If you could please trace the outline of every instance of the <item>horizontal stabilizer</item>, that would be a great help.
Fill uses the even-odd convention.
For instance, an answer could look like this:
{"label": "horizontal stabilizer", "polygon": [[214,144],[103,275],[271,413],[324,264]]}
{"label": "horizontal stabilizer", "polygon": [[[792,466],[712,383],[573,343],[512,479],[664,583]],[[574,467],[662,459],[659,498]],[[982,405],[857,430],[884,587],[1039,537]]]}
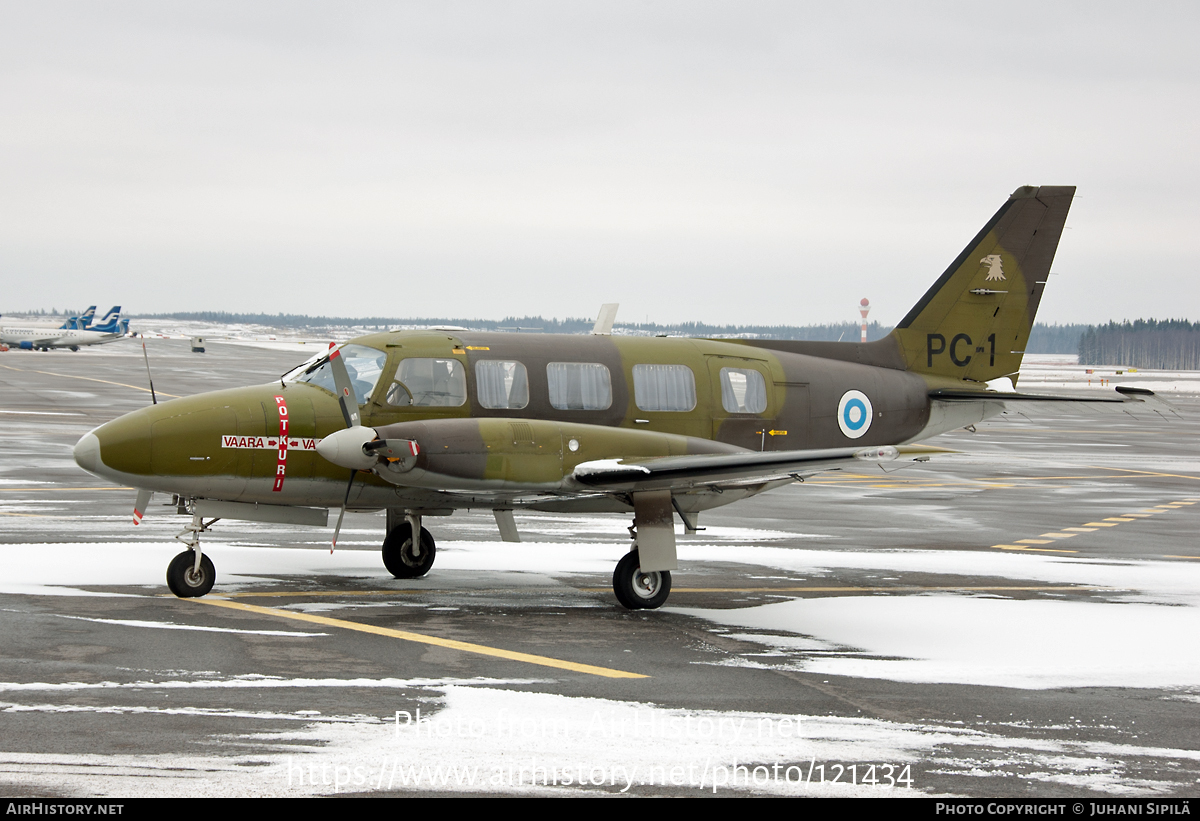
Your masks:
{"label": "horizontal stabilizer", "polygon": [[1001,402],[1007,410],[1044,412],[1056,404],[1076,409],[1099,411],[1117,411],[1128,412],[1138,409],[1151,410],[1157,413],[1167,412],[1179,416],[1173,406],[1149,389],[1119,385],[1114,387],[1117,395],[1062,394],[1058,395],[1005,392],[939,389],[929,392],[930,399],[951,402]]}

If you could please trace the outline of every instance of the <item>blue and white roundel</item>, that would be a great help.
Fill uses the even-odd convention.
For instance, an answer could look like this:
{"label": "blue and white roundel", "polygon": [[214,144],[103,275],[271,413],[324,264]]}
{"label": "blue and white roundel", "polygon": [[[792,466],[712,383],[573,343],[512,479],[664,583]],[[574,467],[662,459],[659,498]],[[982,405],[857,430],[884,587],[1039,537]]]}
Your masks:
{"label": "blue and white roundel", "polygon": [[837,418],[838,424],[843,434],[849,438],[856,439],[864,435],[870,427],[873,413],[872,405],[868,397],[860,391],[850,390],[843,395],[839,403]]}

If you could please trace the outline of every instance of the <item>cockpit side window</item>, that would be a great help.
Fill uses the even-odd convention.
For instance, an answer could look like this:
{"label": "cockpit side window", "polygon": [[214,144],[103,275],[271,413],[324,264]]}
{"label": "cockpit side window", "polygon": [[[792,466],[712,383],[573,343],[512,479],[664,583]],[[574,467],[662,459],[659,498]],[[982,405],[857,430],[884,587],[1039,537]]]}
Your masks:
{"label": "cockpit side window", "polygon": [[397,370],[395,380],[388,391],[386,400],[388,405],[400,407],[458,407],[466,403],[466,371],[457,359],[419,358],[409,358],[401,361]]}
{"label": "cockpit side window", "polygon": [[[358,404],[365,406],[377,384],[387,359],[387,353],[365,346],[349,344],[340,347],[340,355],[345,364]],[[331,366],[327,358],[322,358],[304,370],[297,369],[286,377],[289,381],[309,383],[326,389],[335,394],[337,393]]]}

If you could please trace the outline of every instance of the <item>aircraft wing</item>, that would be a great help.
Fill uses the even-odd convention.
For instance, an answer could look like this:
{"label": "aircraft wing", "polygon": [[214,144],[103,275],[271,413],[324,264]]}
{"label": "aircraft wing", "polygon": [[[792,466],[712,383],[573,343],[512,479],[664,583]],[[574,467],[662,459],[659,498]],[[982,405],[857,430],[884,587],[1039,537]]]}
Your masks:
{"label": "aircraft wing", "polygon": [[834,469],[897,461],[926,461],[930,454],[948,452],[940,448],[915,446],[882,447],[687,455],[625,460],[599,460],[578,464],[572,477],[581,486],[609,492],[670,489],[681,490],[695,487],[786,479],[797,479]]}

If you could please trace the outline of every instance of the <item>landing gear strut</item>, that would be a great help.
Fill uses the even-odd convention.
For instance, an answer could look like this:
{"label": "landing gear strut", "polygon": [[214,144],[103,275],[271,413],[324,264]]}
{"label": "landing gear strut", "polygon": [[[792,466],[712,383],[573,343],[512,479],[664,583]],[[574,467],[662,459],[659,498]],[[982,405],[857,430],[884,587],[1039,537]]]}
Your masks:
{"label": "landing gear strut", "polygon": [[217,519],[205,523],[198,513],[194,513],[191,524],[178,534],[176,538],[188,545],[188,549],[177,555],[168,566],[166,577],[168,587],[173,594],[181,598],[201,597],[210,592],[215,582],[215,568],[211,560],[203,554],[200,545],[200,534],[206,531]]}
{"label": "landing gear strut", "polygon": [[662,606],[668,598],[671,587],[671,570],[678,568],[673,517],[673,502],[670,490],[637,492],[633,494],[634,520],[629,532],[633,542],[631,549],[619,562],[613,574],[613,589],[618,601],[628,609],[655,609]]}
{"label": "landing gear strut", "polygon": [[[433,565],[436,553],[435,541],[429,531],[420,525],[420,515],[407,515],[405,520],[391,529],[385,538],[382,548],[383,561],[388,571],[396,578],[418,578],[427,574]],[[414,541],[413,536],[414,529],[419,532],[419,540]]]}

